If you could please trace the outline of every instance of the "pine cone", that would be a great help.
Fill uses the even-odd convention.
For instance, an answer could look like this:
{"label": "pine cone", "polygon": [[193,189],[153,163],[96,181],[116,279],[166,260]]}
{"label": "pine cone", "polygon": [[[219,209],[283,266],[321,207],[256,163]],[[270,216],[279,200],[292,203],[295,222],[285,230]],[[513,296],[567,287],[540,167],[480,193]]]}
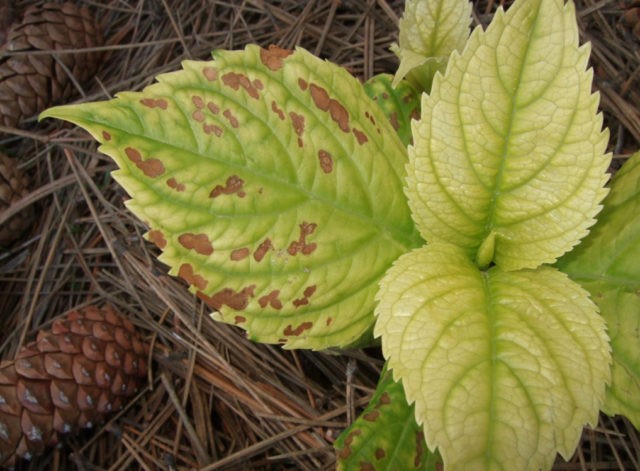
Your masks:
{"label": "pine cone", "polygon": [[630,29],[635,38],[640,39],[640,2],[634,2],[626,8],[622,17],[623,23],[626,27]]}
{"label": "pine cone", "polygon": [[7,34],[10,27],[14,20],[15,14],[14,6],[5,1],[4,3],[0,4],[0,44],[4,44],[7,39]]}
{"label": "pine cone", "polygon": [[[95,47],[104,44],[100,28],[86,7],[79,7],[72,3],[55,4],[48,3],[41,6],[33,6],[27,9],[21,22],[14,24],[9,31],[7,41],[0,52],[0,125],[15,127],[19,122],[40,112],[56,102],[67,100],[71,95],[74,86],[69,74],[79,83],[85,82],[94,75],[101,61],[101,54],[97,52],[63,53],[64,49],[79,49]],[[5,53],[22,52],[52,51],[47,54],[22,54],[11,56]]]}
{"label": "pine cone", "polygon": [[[0,152],[0,216],[15,202],[28,194],[29,179],[27,175],[18,168],[16,159],[11,158]],[[33,211],[31,207],[28,208],[12,217],[7,221],[0,224],[0,247],[8,245],[20,236],[31,223],[33,219]]]}
{"label": "pine cone", "polygon": [[132,324],[108,305],[102,308],[88,307],[71,311],[64,317],[53,322],[50,330],[40,330],[37,340],[23,347],[13,361],[7,361],[0,363],[0,466],[12,466],[17,457],[29,458],[42,452],[46,446],[58,444],[59,435],[81,428],[87,428],[102,420],[105,414],[122,408],[125,398],[136,392],[147,371],[147,346],[136,333]]}

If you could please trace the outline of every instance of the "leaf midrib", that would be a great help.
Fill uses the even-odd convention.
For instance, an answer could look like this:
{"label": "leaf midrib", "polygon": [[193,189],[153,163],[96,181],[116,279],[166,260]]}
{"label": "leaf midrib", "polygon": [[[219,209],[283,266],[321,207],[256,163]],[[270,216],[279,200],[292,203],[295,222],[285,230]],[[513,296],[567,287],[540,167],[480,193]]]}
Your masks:
{"label": "leaf midrib", "polygon": [[[514,92],[510,97],[511,101],[511,109],[508,118],[507,130],[503,142],[500,159],[500,164],[495,179],[495,183],[491,191],[491,200],[487,212],[487,217],[483,235],[480,240],[485,240],[495,227],[495,221],[498,201],[505,173],[506,162],[508,157],[508,150],[516,114],[518,113],[517,98],[521,85],[526,63],[531,50],[531,45],[532,41],[527,41],[525,45],[525,50],[521,57],[520,69],[519,69]],[[538,27],[541,6],[543,2],[539,2],[535,17],[532,21],[532,37],[536,37],[536,31]]]}
{"label": "leaf midrib", "polygon": [[[402,230],[397,226],[392,226],[381,223],[380,219],[363,214],[343,205],[337,204],[337,201],[322,197],[300,186],[278,178],[276,174],[270,173],[257,172],[255,167],[231,163],[213,156],[207,156],[206,158],[215,161],[229,169],[240,170],[268,181],[274,182],[274,188],[283,187],[299,194],[308,201],[316,201],[321,205],[329,207],[357,220],[370,227],[374,227],[381,234],[389,234],[390,238],[402,246],[405,252],[420,245],[416,231],[409,233]],[[155,145],[178,152],[182,152],[203,157],[199,152],[178,146],[174,143],[164,141],[142,134],[133,134],[126,129],[114,127],[114,123],[104,123],[98,120],[84,118],[85,120],[99,126],[107,126],[117,130],[121,133],[150,141]],[[193,209],[193,206],[186,206],[181,200],[169,199],[161,192],[157,191],[153,180],[137,179],[138,182],[143,184],[163,201],[169,201],[176,206]],[[137,110],[133,107],[126,107],[140,120]],[[131,167],[119,165],[121,170]],[[369,187],[365,190],[372,196]],[[244,214],[241,216],[251,217],[251,214]],[[233,217],[240,217],[234,213]],[[113,158],[120,160],[119,156]],[[185,114],[181,107],[181,113]],[[120,102],[120,106],[125,104]],[[130,170],[125,170],[130,174]]]}

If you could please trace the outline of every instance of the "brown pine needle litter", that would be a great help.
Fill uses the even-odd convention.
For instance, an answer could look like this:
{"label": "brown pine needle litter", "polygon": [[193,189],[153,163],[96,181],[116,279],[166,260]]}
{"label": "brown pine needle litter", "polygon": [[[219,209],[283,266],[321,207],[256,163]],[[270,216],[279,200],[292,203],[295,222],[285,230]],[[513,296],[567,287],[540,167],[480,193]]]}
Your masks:
{"label": "brown pine needle litter", "polygon": [[[206,307],[187,291],[182,281],[168,276],[165,267],[156,260],[157,250],[141,238],[146,228],[124,208],[125,193],[109,176],[115,165],[96,150],[96,145],[82,130],[51,120],[37,124],[35,114],[14,128],[0,128],[0,150],[20,160],[20,165],[33,179],[32,191],[13,208],[13,214],[34,207],[37,215],[35,225],[8,249],[0,251],[0,358],[11,359],[39,328],[48,326],[58,316],[77,306],[109,303],[128,316],[150,342],[152,366],[148,384],[124,409],[92,430],[67,439],[64,445],[21,465],[17,469],[86,470],[183,470],[319,470],[335,468],[333,441],[366,404],[376,384],[383,361],[377,349],[333,353],[285,350],[248,341],[239,329],[211,321]],[[405,3],[400,0],[79,0],[101,19],[106,45],[98,48],[105,53],[102,67],[88,83],[77,83],[71,101],[108,99],[121,90],[140,89],[153,82],[155,75],[177,69],[183,59],[208,59],[214,48],[237,49],[251,43],[292,48],[298,45],[342,65],[361,78],[395,70],[398,62],[388,48],[397,37],[397,23]],[[592,41],[592,64],[614,156],[614,169],[640,145],[640,39],[631,9],[639,5],[630,0],[576,0],[582,39]],[[579,448],[568,463],[558,458],[555,470],[640,470],[640,436],[626,419],[602,416],[596,429],[585,428]],[[474,23],[487,25],[497,6],[511,1],[481,0],[474,2]],[[2,1],[18,11],[46,3],[35,0]],[[0,224],[12,214],[3,214]]]}

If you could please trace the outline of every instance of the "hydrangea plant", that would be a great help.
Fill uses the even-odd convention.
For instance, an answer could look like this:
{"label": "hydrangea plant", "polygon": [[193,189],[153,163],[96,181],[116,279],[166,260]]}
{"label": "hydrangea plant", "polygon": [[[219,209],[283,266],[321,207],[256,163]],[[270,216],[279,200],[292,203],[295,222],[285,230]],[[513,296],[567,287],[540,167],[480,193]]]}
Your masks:
{"label": "hydrangea plant", "polygon": [[336,442],[339,469],[549,469],[558,453],[569,458],[585,424],[595,424],[599,410],[626,415],[640,425],[640,269],[635,262],[640,256],[640,154],[631,159],[615,179],[599,223],[581,245],[604,202],[610,157],[588,63],[589,45],[580,46],[573,2],[560,0],[517,0],[506,13],[499,8],[487,30],[476,28],[469,37],[470,7],[466,0],[408,0],[396,50],[402,62],[395,78],[381,74],[363,85],[342,68],[305,52],[250,46],[241,51],[214,51],[212,61],[184,61],[182,70],[163,75],[141,92],[123,92],[111,101],[54,107],[41,115],[68,120],[88,130],[120,167],[113,175],[132,197],[126,205],[150,227],[146,237],[163,251],[160,257],[212,309],[214,318],[243,327],[251,339],[296,348],[322,349],[366,344],[379,337],[388,366],[369,407]]}

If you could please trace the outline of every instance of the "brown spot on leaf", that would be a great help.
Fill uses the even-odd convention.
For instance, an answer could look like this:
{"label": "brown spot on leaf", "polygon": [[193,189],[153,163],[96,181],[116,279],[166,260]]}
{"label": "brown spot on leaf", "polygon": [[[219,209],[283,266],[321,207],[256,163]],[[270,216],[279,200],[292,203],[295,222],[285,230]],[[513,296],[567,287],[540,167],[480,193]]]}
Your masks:
{"label": "brown spot on leaf", "polygon": [[344,460],[348,459],[351,454],[352,451],[350,447],[349,446],[345,446],[339,453],[338,456],[343,460]]}
{"label": "brown spot on leaf", "polygon": [[378,410],[374,410],[370,412],[363,415],[364,420],[368,421],[373,422],[379,418],[380,413]]}
{"label": "brown spot on leaf", "polygon": [[204,123],[203,126],[203,131],[207,134],[214,134],[218,137],[220,137],[223,133],[223,129],[218,126],[217,125]]}
{"label": "brown spot on leaf", "polygon": [[303,115],[298,114],[294,112],[290,112],[289,115],[293,125],[294,130],[298,136],[298,143],[299,147],[302,147],[302,136],[304,132],[305,126],[305,119]]}
{"label": "brown spot on leaf", "polygon": [[386,100],[389,99],[390,96],[389,95],[387,92],[383,92],[382,94],[382,98]]}
{"label": "brown spot on leaf", "polygon": [[102,133],[103,138],[107,141],[111,140],[112,138],[111,134],[108,132],[103,130]]}
{"label": "brown spot on leaf", "polygon": [[154,178],[160,176],[165,172],[164,166],[161,161],[155,158],[150,158],[136,165],[147,177]]}
{"label": "brown spot on leaf", "polygon": [[316,285],[311,285],[306,287],[302,293],[304,295],[302,298],[294,299],[292,304],[296,307],[305,306],[310,303],[309,302],[309,298],[316,292]]}
{"label": "brown spot on leaf", "polygon": [[253,86],[258,90],[262,90],[264,89],[264,85],[262,81],[258,79],[254,79],[252,83],[253,83]]}
{"label": "brown spot on leaf", "polygon": [[326,320],[326,326],[330,326],[333,322],[333,318],[332,317],[328,317]]}
{"label": "brown spot on leaf", "polygon": [[305,255],[310,255],[317,248],[317,244],[313,243],[307,243],[306,238],[314,232],[317,227],[317,224],[304,222],[300,226],[300,235],[297,241],[291,242],[287,250],[288,253],[293,256],[297,255],[299,252]]}
{"label": "brown spot on leaf", "polygon": [[260,244],[254,252],[253,256],[256,261],[258,262],[262,261],[264,257],[269,250],[273,249],[273,245],[270,239],[268,238],[267,238]]}
{"label": "brown spot on leaf", "polygon": [[194,95],[193,97],[192,95],[192,102],[197,109],[201,109],[204,108],[205,105],[204,100],[201,96]]}
{"label": "brown spot on leaf", "polygon": [[323,111],[328,112],[331,101],[331,99],[325,89],[316,85],[312,83],[311,85],[310,92],[316,106]]}
{"label": "brown spot on leaf", "polygon": [[211,101],[207,103],[207,107],[211,112],[212,113],[216,115],[219,114],[220,110],[220,107],[213,102],[211,102]]}
{"label": "brown spot on leaf", "polygon": [[348,446],[350,446],[353,442],[354,438],[361,435],[363,430],[359,429],[353,429],[348,435],[345,439],[344,443]]}
{"label": "brown spot on leaf", "polygon": [[225,85],[231,87],[232,89],[237,91],[241,86],[253,99],[259,99],[259,93],[257,89],[247,76],[243,74],[239,74],[234,72],[230,72],[222,76],[222,80]]}
{"label": "brown spot on leaf", "polygon": [[226,109],[225,111],[224,109],[223,116],[229,121],[230,125],[234,128],[238,128],[239,124],[238,120],[233,114],[230,109]]}
{"label": "brown spot on leaf", "polygon": [[232,251],[230,255],[230,259],[233,261],[239,261],[244,259],[248,257],[250,253],[250,249],[245,247],[237,249],[236,249]]}
{"label": "brown spot on leaf", "polygon": [[141,153],[137,150],[131,147],[128,147],[124,149],[127,156],[130,160],[136,164],[138,164],[142,161],[142,157]]}
{"label": "brown spot on leaf", "polygon": [[268,305],[275,309],[279,310],[283,308],[282,302],[278,299],[279,293],[280,295],[280,290],[274,290],[266,295],[259,298],[259,304],[263,309]]}
{"label": "brown spot on leaf", "polygon": [[398,119],[398,113],[394,111],[394,112],[391,113],[389,117],[389,120],[395,130],[397,131],[399,128],[400,127]]}
{"label": "brown spot on leaf", "polygon": [[224,304],[237,311],[243,310],[248,306],[249,298],[254,296],[255,285],[250,285],[237,292],[230,288],[225,288],[211,296],[206,295],[199,290],[196,295],[210,306],[216,310],[219,310]]}
{"label": "brown spot on leaf", "polygon": [[369,119],[369,120],[374,126],[376,125],[376,121],[374,117],[367,111],[365,111],[365,117]]}
{"label": "brown spot on leaf", "polygon": [[372,463],[368,462],[360,461],[359,463],[360,467],[360,471],[376,471],[376,469]]}
{"label": "brown spot on leaf", "polygon": [[210,81],[214,81],[217,79],[217,75],[218,75],[217,69],[216,69],[212,67],[208,66],[203,68],[203,74],[206,79]]}
{"label": "brown spot on leaf", "polygon": [[236,325],[242,323],[246,322],[246,318],[243,316],[235,316],[234,318],[234,322]]}
{"label": "brown spot on leaf", "polygon": [[312,322],[306,321],[308,322],[304,322],[294,329],[292,325],[290,324],[286,327],[283,333],[287,336],[297,336],[301,335],[302,332],[309,329],[313,326]]}
{"label": "brown spot on leaf", "polygon": [[362,145],[368,142],[368,138],[365,133],[353,127],[352,131],[358,142],[358,144]]}
{"label": "brown spot on leaf", "polygon": [[305,80],[301,78],[298,79],[298,84],[300,88],[302,91],[306,91],[308,87],[308,82]]}
{"label": "brown spot on leaf", "polygon": [[209,196],[211,198],[215,198],[223,194],[230,195],[236,193],[241,199],[247,195],[243,189],[244,184],[244,180],[237,175],[232,175],[228,177],[224,186],[220,185],[216,185],[210,193]]}
{"label": "brown spot on leaf", "polygon": [[328,151],[321,149],[318,153],[319,162],[322,170],[325,174],[331,173],[333,169],[333,160],[332,155]]}
{"label": "brown spot on leaf", "polygon": [[386,452],[381,448],[377,448],[374,453],[375,458],[378,460],[382,460],[386,456]]}
{"label": "brown spot on leaf", "polygon": [[205,289],[208,283],[203,277],[195,273],[191,264],[185,263],[180,266],[179,270],[178,275],[182,278],[188,283],[196,287],[201,290]]}
{"label": "brown spot on leaf", "polygon": [[178,183],[176,179],[172,177],[167,180],[167,184],[170,188],[174,189],[179,192],[183,192],[186,188],[184,184],[182,183]]}
{"label": "brown spot on leaf", "polygon": [[293,53],[293,51],[281,48],[275,45],[270,45],[268,49],[260,48],[260,58],[263,64],[272,71],[276,71],[280,69],[283,65],[283,59],[287,57]]}
{"label": "brown spot on leaf", "polygon": [[309,300],[305,297],[301,298],[298,298],[293,300],[292,303],[296,308],[309,304]]}
{"label": "brown spot on leaf", "polygon": [[145,98],[140,100],[140,103],[144,106],[151,108],[155,108],[155,99],[149,98]]}
{"label": "brown spot on leaf", "polygon": [[272,111],[278,115],[279,119],[283,120],[285,119],[285,115],[283,110],[282,109],[278,107],[277,103],[274,101],[271,102],[271,107]]}
{"label": "brown spot on leaf", "polygon": [[414,464],[416,468],[421,467],[422,458],[423,458],[425,450],[425,441],[423,431],[418,431],[420,432],[416,432],[416,454],[414,458]]}
{"label": "brown spot on leaf", "polygon": [[125,152],[129,159],[148,177],[153,178],[160,176],[166,171],[161,161],[155,158],[151,158],[143,160],[140,152],[132,147],[125,148]]}
{"label": "brown spot on leaf", "polygon": [[387,405],[391,403],[391,399],[388,393],[386,392],[384,392],[381,396],[379,401],[380,405]]}
{"label": "brown spot on leaf", "polygon": [[147,238],[159,248],[163,250],[166,246],[167,242],[163,234],[160,230],[152,230],[147,233]]}
{"label": "brown spot on leaf", "polygon": [[159,108],[165,110],[168,108],[168,102],[164,99],[145,98],[140,100],[140,103],[145,106],[151,108]]}
{"label": "brown spot on leaf", "polygon": [[214,250],[212,245],[206,234],[183,233],[178,238],[179,243],[184,247],[190,250],[193,250],[198,253],[202,255],[211,255]]}
{"label": "brown spot on leaf", "polygon": [[315,104],[321,111],[329,112],[331,117],[338,125],[343,132],[350,132],[349,119],[349,114],[345,107],[336,100],[329,97],[328,93],[324,88],[320,87],[315,84],[310,84],[310,93]]}
{"label": "brown spot on leaf", "polygon": [[205,118],[205,116],[201,109],[197,109],[199,110],[195,110],[192,114],[192,118],[196,121],[199,122],[204,122]]}

